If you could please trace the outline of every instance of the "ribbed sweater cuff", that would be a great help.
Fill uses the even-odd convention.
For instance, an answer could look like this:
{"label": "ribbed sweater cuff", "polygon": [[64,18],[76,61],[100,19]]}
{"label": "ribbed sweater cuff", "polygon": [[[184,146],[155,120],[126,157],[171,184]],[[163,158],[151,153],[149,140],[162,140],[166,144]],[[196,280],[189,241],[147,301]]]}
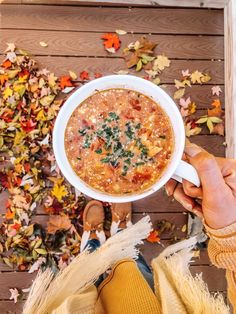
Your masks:
{"label": "ribbed sweater cuff", "polygon": [[215,240],[220,246],[224,246],[226,250],[228,248],[235,249],[236,247],[236,221],[235,223],[220,229],[213,229],[209,227],[205,222],[204,224],[205,228],[209,237]]}

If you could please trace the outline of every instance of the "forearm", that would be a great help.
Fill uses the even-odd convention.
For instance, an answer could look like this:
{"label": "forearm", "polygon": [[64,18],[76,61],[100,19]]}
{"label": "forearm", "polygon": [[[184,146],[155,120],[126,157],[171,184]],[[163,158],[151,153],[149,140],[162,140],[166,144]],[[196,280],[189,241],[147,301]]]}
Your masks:
{"label": "forearm", "polygon": [[236,314],[236,223],[233,224],[224,228],[216,230],[212,229],[205,225],[205,227],[210,238],[208,248],[208,252],[210,259],[214,265],[218,266],[217,267],[226,269],[226,276],[228,284],[228,296],[234,308]]}

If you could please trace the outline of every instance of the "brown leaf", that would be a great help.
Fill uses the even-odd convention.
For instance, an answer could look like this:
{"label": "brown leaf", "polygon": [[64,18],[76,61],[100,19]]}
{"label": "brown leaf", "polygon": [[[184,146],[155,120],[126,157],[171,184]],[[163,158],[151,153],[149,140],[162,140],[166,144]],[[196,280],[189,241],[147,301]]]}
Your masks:
{"label": "brown leaf", "polygon": [[123,56],[126,62],[128,68],[130,68],[136,65],[137,65],[138,61],[141,59],[143,54],[148,55],[153,55],[154,51],[155,48],[157,44],[150,41],[144,36],[142,36],[136,43],[138,42],[138,45],[132,44],[134,43],[129,44],[127,48],[125,48],[123,52]]}
{"label": "brown leaf", "polygon": [[56,232],[56,231],[64,229],[64,230],[68,230],[71,226],[71,222],[68,216],[62,215],[64,216],[58,215],[52,215],[54,216],[50,216],[47,226],[47,229],[48,233],[53,234],[57,233]]}
{"label": "brown leaf", "polygon": [[225,130],[224,124],[223,123],[219,123],[215,125],[213,129],[212,133],[217,134],[221,136],[224,136]]}

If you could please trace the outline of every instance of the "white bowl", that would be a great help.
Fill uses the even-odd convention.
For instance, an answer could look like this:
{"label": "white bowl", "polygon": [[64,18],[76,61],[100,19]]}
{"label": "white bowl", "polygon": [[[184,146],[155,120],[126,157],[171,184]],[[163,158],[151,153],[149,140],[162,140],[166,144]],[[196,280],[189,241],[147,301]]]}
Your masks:
{"label": "white bowl", "polygon": [[[64,176],[76,189],[93,198],[103,201],[120,203],[138,200],[143,198],[153,193],[162,187],[174,174],[180,163],[183,152],[185,141],[185,132],[182,118],[176,105],[174,102],[164,90],[147,80],[135,76],[127,75],[112,75],[96,79],[84,85],[77,90],[66,100],[57,117],[53,132],[53,148],[57,163]],[[111,88],[121,88],[133,90],[141,93],[151,98],[160,105],[169,117],[172,125],[174,136],[174,150],[170,162],[162,175],[155,184],[154,184],[146,190],[138,193],[123,195],[112,195],[104,192],[104,193],[93,188],[80,179],[78,175],[74,171],[69,162],[66,155],[64,143],[65,130],[69,119],[74,110],[87,98],[98,91],[110,89]]]}

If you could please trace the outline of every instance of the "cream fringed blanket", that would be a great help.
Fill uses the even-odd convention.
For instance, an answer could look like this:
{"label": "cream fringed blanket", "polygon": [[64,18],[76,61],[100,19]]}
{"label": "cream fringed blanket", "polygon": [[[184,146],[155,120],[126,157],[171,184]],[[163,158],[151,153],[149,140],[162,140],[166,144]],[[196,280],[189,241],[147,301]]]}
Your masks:
{"label": "cream fringed blanket", "polygon": [[[86,251],[82,253],[74,259],[70,265],[53,277],[53,273],[49,270],[39,274],[33,284],[27,301],[24,307],[23,314],[44,314],[48,313],[59,314],[95,313],[95,304],[98,296],[93,284],[97,277],[104,272],[118,261],[127,258],[135,258],[138,252],[134,246],[142,242],[148,235],[151,229],[150,218],[147,216],[134,225],[119,233],[112,237],[96,251],[90,254]],[[183,314],[187,313],[206,314],[224,314],[229,313],[229,309],[224,303],[222,296],[211,296],[206,286],[199,275],[193,278],[189,271],[189,264],[193,254],[191,251],[197,242],[198,238],[194,237],[189,239],[168,247],[159,257],[154,260],[152,264],[154,273],[156,296],[156,302],[161,313],[168,314]],[[145,296],[146,294],[143,290],[143,299],[138,300],[141,302],[150,302]],[[135,289],[139,289],[137,285],[132,285],[133,295],[135,297]],[[120,314],[135,312],[130,309],[124,311]],[[125,282],[121,282],[121,286],[125,288]],[[114,308],[117,301],[118,300],[114,300]],[[100,310],[100,313],[105,313]]]}

